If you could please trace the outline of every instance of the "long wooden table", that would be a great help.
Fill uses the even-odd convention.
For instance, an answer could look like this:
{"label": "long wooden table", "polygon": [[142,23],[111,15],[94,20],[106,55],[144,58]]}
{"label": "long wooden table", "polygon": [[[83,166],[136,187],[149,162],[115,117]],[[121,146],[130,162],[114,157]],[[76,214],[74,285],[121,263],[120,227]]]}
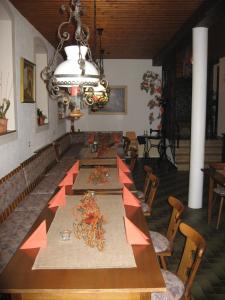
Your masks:
{"label": "long wooden table", "polygon": [[[92,300],[96,299],[105,300],[123,300],[150,299],[150,292],[161,292],[165,291],[165,285],[155,253],[151,242],[150,245],[144,246],[137,245],[132,246],[137,268],[132,268],[122,269],[118,268],[114,269],[97,269],[53,270],[32,270],[32,266],[39,249],[18,250],[13,257],[0,276],[0,292],[12,294],[12,299],[23,300],[79,300]],[[142,212],[140,208],[136,208],[129,206],[125,206],[126,216],[146,234],[148,235],[148,228]],[[54,217],[54,212],[46,207],[41,214],[35,223],[25,239],[31,234],[45,218],[47,222],[48,229]]]}
{"label": "long wooden table", "polygon": [[203,170],[206,175],[209,176],[209,180],[208,197],[208,224],[212,223],[211,222],[212,209],[213,201],[213,190],[216,184],[218,184],[224,187],[225,187],[225,163],[212,163],[214,164],[210,164],[209,168]]}

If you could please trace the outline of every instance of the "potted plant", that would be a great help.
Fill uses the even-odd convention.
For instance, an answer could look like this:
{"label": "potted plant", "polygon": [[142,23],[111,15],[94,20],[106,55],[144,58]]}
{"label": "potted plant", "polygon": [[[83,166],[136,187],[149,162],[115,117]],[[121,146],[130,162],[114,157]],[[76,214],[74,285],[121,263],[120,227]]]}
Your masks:
{"label": "potted plant", "polygon": [[10,106],[10,100],[9,100],[5,98],[4,97],[1,104],[0,102],[0,134],[6,133],[7,131],[7,125],[8,119],[6,118],[6,114]]}
{"label": "potted plant", "polygon": [[37,110],[37,121],[39,126],[44,125],[46,117],[43,113],[38,107]]}

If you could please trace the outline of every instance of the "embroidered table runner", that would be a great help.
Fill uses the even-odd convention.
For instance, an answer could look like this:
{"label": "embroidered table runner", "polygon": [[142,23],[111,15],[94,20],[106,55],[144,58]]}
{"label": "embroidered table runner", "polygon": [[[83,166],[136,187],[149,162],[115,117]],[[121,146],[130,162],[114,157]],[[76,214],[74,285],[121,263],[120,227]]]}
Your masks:
{"label": "embroidered table runner", "polygon": [[[86,245],[82,239],[76,239],[73,232],[74,217],[73,212],[74,207],[78,205],[82,197],[83,196],[66,196],[66,206],[58,208],[54,219],[47,234],[47,248],[41,248],[36,258],[32,269],[84,269],[107,268],[134,268],[136,265],[133,253],[132,247],[127,243],[123,217],[125,213],[121,195],[96,195],[96,201],[106,221],[104,228],[105,245],[103,251],[99,251],[96,247],[92,248]],[[60,233],[64,230],[72,230],[71,239],[67,241],[62,241],[60,238]]]}
{"label": "embroidered table runner", "polygon": [[95,166],[99,165],[100,167],[100,165],[105,166],[105,165],[112,166],[116,166],[117,162],[116,163],[116,158],[110,158],[112,159],[108,158],[102,159],[94,158],[96,159],[82,159],[80,160],[80,164],[83,166]]}
{"label": "embroidered table runner", "polygon": [[121,190],[123,186],[120,182],[119,180],[118,173],[118,169],[116,168],[106,168],[108,169],[108,173],[107,182],[101,183],[92,183],[89,178],[89,177],[92,171],[93,173],[93,168],[83,168],[82,170],[81,168],[76,179],[72,187],[72,189],[76,191],[77,190]]}

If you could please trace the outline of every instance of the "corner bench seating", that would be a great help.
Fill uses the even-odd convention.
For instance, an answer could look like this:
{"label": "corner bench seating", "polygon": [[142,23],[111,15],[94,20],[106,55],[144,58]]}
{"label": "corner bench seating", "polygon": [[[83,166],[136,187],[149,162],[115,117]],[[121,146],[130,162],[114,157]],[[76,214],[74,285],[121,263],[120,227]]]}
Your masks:
{"label": "corner bench seating", "polygon": [[[76,139],[76,134],[71,134],[67,133],[50,144],[37,151],[34,155],[25,161],[19,166],[1,179],[0,180],[0,272],[2,271],[22,242],[31,227],[36,220],[43,209],[58,189],[58,184],[66,174],[73,164],[78,156],[80,150],[84,144],[87,145],[88,132],[83,134],[82,139]],[[121,134],[122,141],[122,132],[118,132]],[[106,136],[108,137],[108,132]]]}

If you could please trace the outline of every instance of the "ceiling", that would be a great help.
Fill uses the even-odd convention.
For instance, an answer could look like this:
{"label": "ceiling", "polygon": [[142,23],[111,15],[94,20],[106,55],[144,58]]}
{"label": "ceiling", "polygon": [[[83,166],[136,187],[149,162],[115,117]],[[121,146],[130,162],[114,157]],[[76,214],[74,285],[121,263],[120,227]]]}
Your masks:
{"label": "ceiling", "polygon": [[[147,59],[155,57],[161,51],[189,20],[191,16],[197,12],[200,7],[207,0],[111,0],[96,0],[96,28],[104,28],[102,39],[102,47],[105,51],[105,58],[142,59]],[[57,30],[60,23],[66,20],[66,16],[59,12],[62,4],[70,4],[70,0],[40,0],[36,1],[26,0],[10,0],[15,7],[19,10],[21,14],[34,25],[52,45],[56,46],[58,42],[57,37]],[[82,19],[82,23],[88,25],[90,32],[90,45],[93,50],[94,24],[94,0],[81,0],[81,4],[85,9]]]}

